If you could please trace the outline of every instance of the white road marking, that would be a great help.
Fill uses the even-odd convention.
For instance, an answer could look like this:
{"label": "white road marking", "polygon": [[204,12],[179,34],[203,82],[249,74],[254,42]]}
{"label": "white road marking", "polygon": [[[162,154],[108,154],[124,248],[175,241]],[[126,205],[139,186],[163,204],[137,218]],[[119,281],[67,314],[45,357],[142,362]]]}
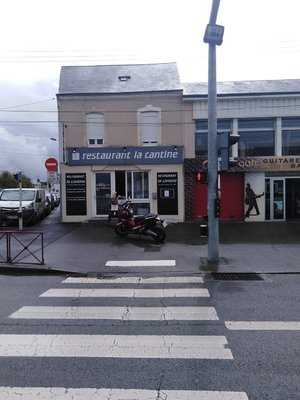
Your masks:
{"label": "white road marking", "polygon": [[[158,391],[152,390],[129,389],[81,388],[73,388],[53,387],[49,388],[41,387],[0,387],[0,400],[87,400],[158,400]],[[171,390],[161,390],[159,398],[171,400],[248,400],[247,394],[243,392],[215,391],[193,391]]]}
{"label": "white road marking", "polygon": [[117,260],[115,261],[107,261],[105,265],[109,267],[159,267],[176,266],[176,260],[142,260],[122,261]]}
{"label": "white road marking", "polygon": [[164,277],[154,277],[144,278],[132,276],[132,277],[103,278],[100,279],[96,278],[88,278],[70,277],[66,279],[61,283],[66,284],[113,284],[117,283],[132,284],[161,284],[178,283],[182,284],[189,283],[197,283],[201,284],[204,282],[202,277],[198,276],[186,276]]}
{"label": "white road marking", "polygon": [[42,297],[73,297],[77,298],[90,297],[113,297],[118,298],[118,297],[141,298],[154,298],[177,297],[210,297],[208,290],[203,288],[186,288],[176,289],[172,288],[154,289],[142,288],[144,289],[124,288],[104,288],[90,289],[68,288],[61,289],[50,289],[39,296]]}
{"label": "white road marking", "polygon": [[234,359],[230,349],[225,348],[227,341],[224,336],[177,336],[115,335],[10,335],[0,334],[0,357],[75,357],[120,358],[129,358],[188,359]]}
{"label": "white road marking", "polygon": [[218,320],[218,316],[214,307],[201,307],[197,306],[191,307],[116,307],[107,306],[99,307],[92,306],[88,307],[78,306],[69,307],[63,306],[42,306],[36,307],[30,306],[26,306],[21,308],[10,316],[10,318],[19,319],[106,319],[130,321],[161,321],[180,320],[184,321],[191,320],[197,321],[204,320]]}
{"label": "white road marking", "polygon": [[260,331],[300,331],[300,321],[225,321],[225,324],[228,330],[239,330]]}

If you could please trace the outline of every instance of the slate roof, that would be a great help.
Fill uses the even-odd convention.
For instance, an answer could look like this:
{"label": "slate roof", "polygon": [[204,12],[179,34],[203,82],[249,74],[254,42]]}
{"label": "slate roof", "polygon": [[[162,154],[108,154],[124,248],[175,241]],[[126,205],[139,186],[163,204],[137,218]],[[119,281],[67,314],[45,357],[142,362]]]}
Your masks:
{"label": "slate roof", "polygon": [[[268,94],[277,94],[296,93],[300,93],[300,79],[290,79],[288,80],[264,80],[242,81],[237,81],[219,82],[217,85],[217,91],[218,95],[225,96],[234,95],[232,96],[245,95]],[[182,83],[183,89],[183,96],[197,96],[202,97],[207,96],[207,90],[208,86],[207,83]]]}
{"label": "slate roof", "polygon": [[[177,68],[176,63],[159,63],[155,64],[140,64],[118,65],[77,66],[64,66],[61,68],[59,89],[59,94],[110,94],[140,92],[171,91],[182,90]],[[122,81],[118,78],[121,77],[130,77],[129,79]]]}

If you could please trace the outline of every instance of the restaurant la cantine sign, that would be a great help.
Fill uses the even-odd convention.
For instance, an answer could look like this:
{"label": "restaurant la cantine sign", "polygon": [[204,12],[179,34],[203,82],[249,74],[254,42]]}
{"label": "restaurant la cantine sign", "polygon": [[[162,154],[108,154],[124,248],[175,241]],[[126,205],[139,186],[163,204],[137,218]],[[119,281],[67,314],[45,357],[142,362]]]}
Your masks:
{"label": "restaurant la cantine sign", "polygon": [[183,163],[183,146],[157,146],[141,147],[126,146],[122,147],[114,147],[92,148],[68,148],[68,165],[123,165],[146,164],[179,164]]}
{"label": "restaurant la cantine sign", "polygon": [[235,167],[234,166],[234,170],[243,171],[300,171],[300,156],[275,156],[271,157],[263,157],[243,158],[239,158]]}

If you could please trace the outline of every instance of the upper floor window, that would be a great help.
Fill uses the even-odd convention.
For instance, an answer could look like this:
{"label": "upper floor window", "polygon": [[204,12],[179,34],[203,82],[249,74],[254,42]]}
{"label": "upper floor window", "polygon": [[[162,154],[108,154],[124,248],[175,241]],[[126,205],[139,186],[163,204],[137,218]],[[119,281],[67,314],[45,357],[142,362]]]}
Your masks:
{"label": "upper floor window", "polygon": [[160,109],[155,108],[151,106],[148,106],[143,109],[139,110],[138,115],[139,137],[140,144],[146,146],[155,146],[159,144],[161,140],[161,114]]}
{"label": "upper floor window", "polygon": [[288,118],[282,118],[282,155],[300,155],[300,117],[292,117]]}
{"label": "upper floor window", "polygon": [[[208,120],[196,120],[196,125],[195,146],[195,150],[197,155],[206,157],[208,152]],[[218,133],[227,132],[231,132],[232,130],[232,119],[219,119],[217,122],[217,129]]]}
{"label": "upper floor window", "polygon": [[104,120],[104,115],[101,113],[89,113],[91,114],[87,114],[86,118],[87,126],[87,138],[88,146],[94,147],[101,146],[104,144],[105,137]]}
{"label": "upper floor window", "polygon": [[250,157],[273,156],[275,149],[275,132],[274,125],[275,127],[275,122],[273,118],[261,118],[259,119],[239,119],[238,124],[238,132],[240,136],[239,143],[239,157]]}

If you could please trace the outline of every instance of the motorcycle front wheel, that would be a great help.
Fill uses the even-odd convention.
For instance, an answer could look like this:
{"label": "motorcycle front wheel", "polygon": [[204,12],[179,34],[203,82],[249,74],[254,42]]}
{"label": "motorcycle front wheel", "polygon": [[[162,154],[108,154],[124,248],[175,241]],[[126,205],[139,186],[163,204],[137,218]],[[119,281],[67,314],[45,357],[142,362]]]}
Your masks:
{"label": "motorcycle front wheel", "polygon": [[163,243],[165,241],[166,235],[164,228],[159,226],[156,226],[152,228],[151,231],[155,233],[154,239],[156,243]]}
{"label": "motorcycle front wheel", "polygon": [[117,224],[115,228],[115,232],[118,236],[123,237],[127,236],[128,232],[124,225],[122,224]]}

